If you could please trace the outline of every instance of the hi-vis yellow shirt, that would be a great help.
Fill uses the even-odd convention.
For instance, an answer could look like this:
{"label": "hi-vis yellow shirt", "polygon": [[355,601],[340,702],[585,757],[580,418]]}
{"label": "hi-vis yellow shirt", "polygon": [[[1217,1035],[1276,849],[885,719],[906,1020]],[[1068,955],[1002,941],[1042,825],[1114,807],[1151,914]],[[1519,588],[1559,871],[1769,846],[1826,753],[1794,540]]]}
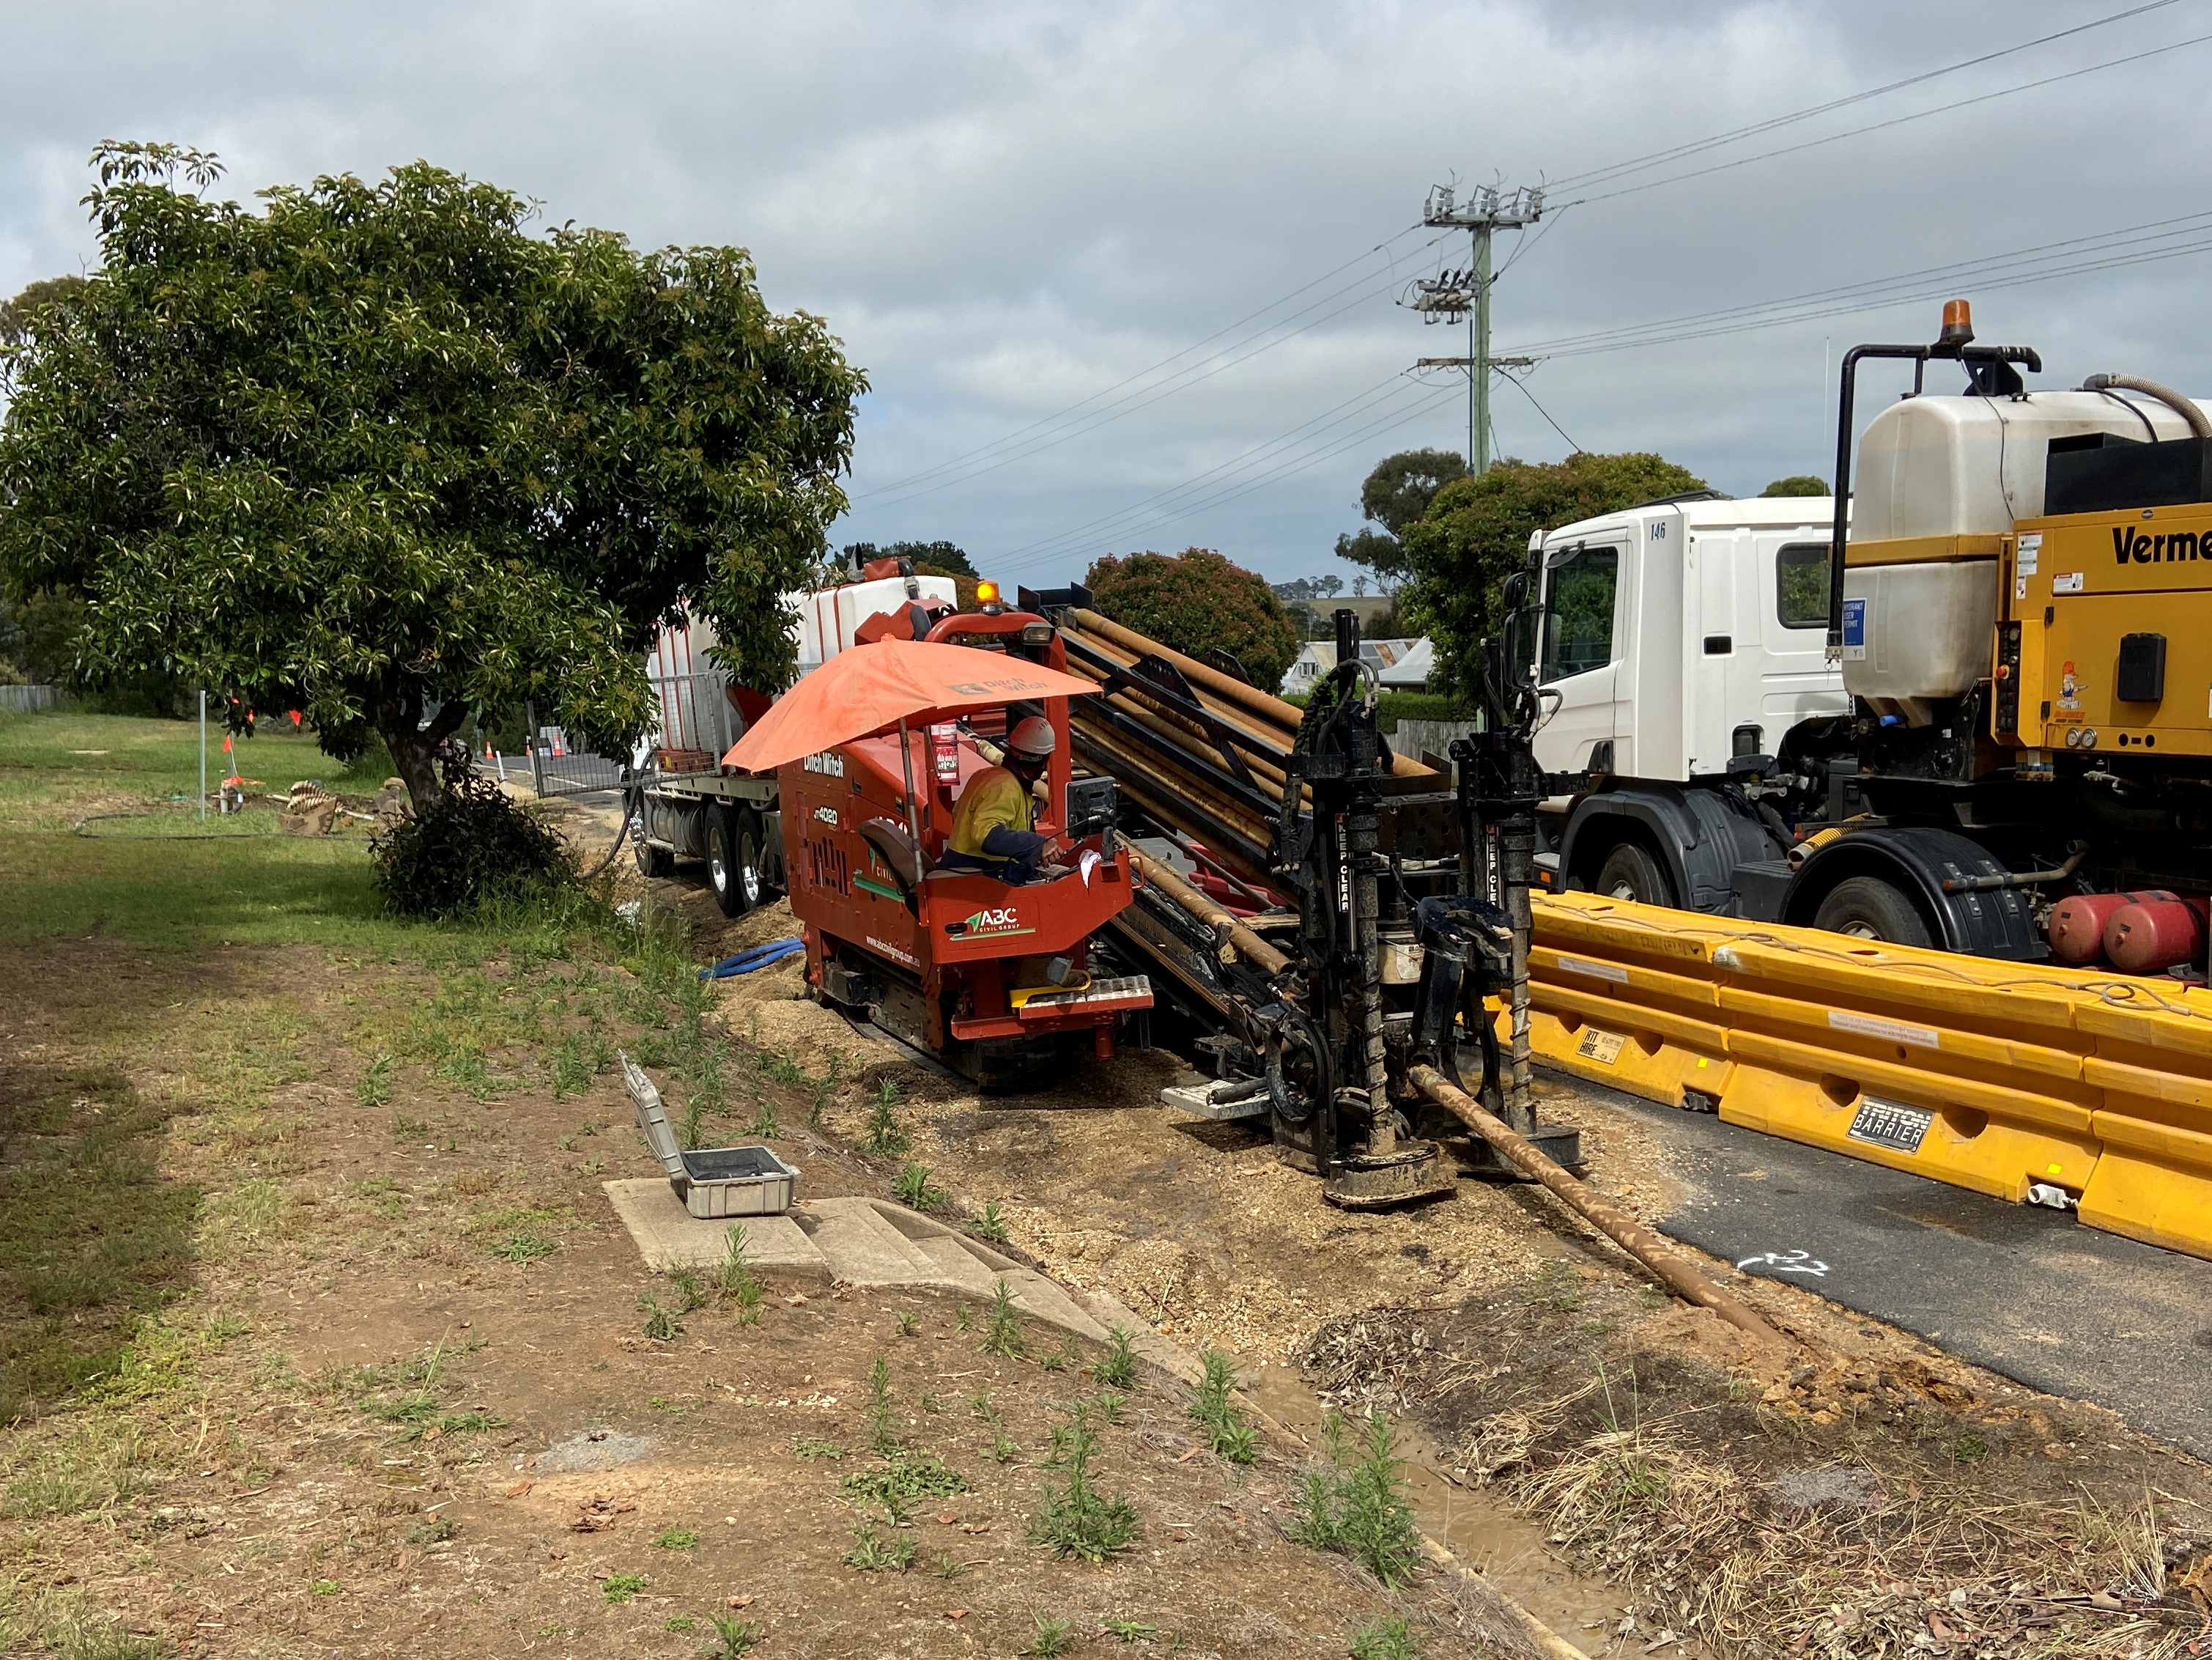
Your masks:
{"label": "hi-vis yellow shirt", "polygon": [[950,845],[952,851],[973,857],[988,858],[983,844],[993,829],[1002,827],[1023,833],[1031,830],[1034,820],[1034,800],[1029,790],[1005,767],[992,767],[972,776],[958,800]]}

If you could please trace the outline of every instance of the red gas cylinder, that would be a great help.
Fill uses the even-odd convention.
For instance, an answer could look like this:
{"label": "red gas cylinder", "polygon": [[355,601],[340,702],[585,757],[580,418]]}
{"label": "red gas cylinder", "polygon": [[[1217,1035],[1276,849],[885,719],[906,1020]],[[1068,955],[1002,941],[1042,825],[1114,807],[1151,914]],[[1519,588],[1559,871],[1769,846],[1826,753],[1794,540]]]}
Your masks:
{"label": "red gas cylinder", "polygon": [[2071,896],[2053,906],[2047,926],[2047,939],[2054,958],[2063,964],[2081,965],[2097,962],[2104,952],[2106,928],[2115,912],[2130,903],[2172,895],[2122,892]]}
{"label": "red gas cylinder", "polygon": [[2129,973],[2151,974],[2203,958],[2206,943],[2206,902],[2200,897],[2183,898],[2164,891],[2142,895],[2114,910],[2106,927],[2104,940],[2105,952],[2115,966]]}

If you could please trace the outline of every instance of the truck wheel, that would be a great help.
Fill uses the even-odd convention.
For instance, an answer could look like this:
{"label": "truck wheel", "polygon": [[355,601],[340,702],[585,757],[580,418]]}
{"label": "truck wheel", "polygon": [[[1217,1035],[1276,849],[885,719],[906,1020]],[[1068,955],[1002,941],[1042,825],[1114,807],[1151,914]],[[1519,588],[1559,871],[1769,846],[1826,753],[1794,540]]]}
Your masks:
{"label": "truck wheel", "polygon": [[1823,899],[1814,916],[1814,927],[1860,939],[1904,946],[1930,947],[1936,944],[1926,921],[1909,897],[1896,887],[1880,878],[1862,876],[1844,879]]}
{"label": "truck wheel", "polygon": [[737,857],[736,872],[738,885],[744,897],[744,909],[749,911],[768,902],[775,893],[766,877],[763,829],[759,814],[750,806],[741,806],[735,809]]}
{"label": "truck wheel", "polygon": [[1670,880],[1656,857],[1641,843],[1626,840],[1613,846],[1601,866],[1594,887],[1595,892],[1607,897],[1665,907],[1674,907],[1677,903]]}
{"label": "truck wheel", "polygon": [[632,843],[635,862],[641,874],[648,878],[665,878],[673,873],[673,856],[666,848],[655,847],[646,840],[647,818],[641,806],[630,818],[629,832]]}
{"label": "truck wheel", "polygon": [[[742,877],[739,811],[732,807],[712,808],[713,818],[708,829],[708,876],[719,907],[725,916],[733,918],[744,915],[751,907],[747,898],[747,885]],[[757,873],[751,890],[757,893]]]}

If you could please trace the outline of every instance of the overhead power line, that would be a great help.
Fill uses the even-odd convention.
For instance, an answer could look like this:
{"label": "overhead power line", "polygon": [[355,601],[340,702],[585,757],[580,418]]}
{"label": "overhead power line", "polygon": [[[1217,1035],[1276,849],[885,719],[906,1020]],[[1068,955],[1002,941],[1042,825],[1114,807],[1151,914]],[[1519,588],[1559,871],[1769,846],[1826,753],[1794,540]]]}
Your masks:
{"label": "overhead power line", "polygon": [[2149,0],[2142,3],[2033,39],[1735,129],[1548,182],[1553,190],[1588,188],[1764,134],[2057,41],[2179,3],[2179,0]]}
{"label": "overhead power line", "polygon": [[1606,201],[1796,154],[2034,90],[2212,41],[2212,33],[2204,33],[2139,52],[1839,132],[1686,172],[1575,198],[1561,209]]}
{"label": "overhead power line", "polygon": [[1527,343],[1514,349],[1525,355],[1553,359],[1659,344],[1880,308],[1911,300],[1973,289],[1984,291],[2152,261],[2199,251],[2207,244],[2186,239],[2212,235],[2212,212],[2200,212],[1928,267],[1850,284],[1644,323]]}
{"label": "overhead power line", "polygon": [[[1415,224],[1196,342],[1069,405],[1017,429],[997,440],[914,473],[855,495],[855,503],[895,496],[902,500],[929,491],[909,489],[957,472],[945,483],[957,483],[1104,423],[1097,419],[1150,391],[1162,391],[1161,384],[1139,385],[1207,345],[1234,335],[1334,277],[1387,253],[1393,245],[1424,228]],[[1326,316],[1283,333],[1203,374],[1196,372],[1354,289],[1367,289],[1374,278],[1364,276],[1184,367],[1169,380],[1194,384],[1328,320]],[[1353,302],[1358,303],[1396,286],[1393,256],[1394,276]],[[1133,387],[1119,399],[1110,394]]]}

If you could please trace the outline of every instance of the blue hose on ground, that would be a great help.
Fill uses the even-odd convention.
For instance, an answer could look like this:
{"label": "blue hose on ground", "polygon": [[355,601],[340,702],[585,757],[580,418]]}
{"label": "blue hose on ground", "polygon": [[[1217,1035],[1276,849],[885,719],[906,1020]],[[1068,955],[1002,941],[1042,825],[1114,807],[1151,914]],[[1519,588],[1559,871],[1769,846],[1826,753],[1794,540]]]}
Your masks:
{"label": "blue hose on ground", "polygon": [[718,979],[744,975],[770,965],[805,948],[803,937],[794,936],[756,946],[700,970],[702,978]]}

